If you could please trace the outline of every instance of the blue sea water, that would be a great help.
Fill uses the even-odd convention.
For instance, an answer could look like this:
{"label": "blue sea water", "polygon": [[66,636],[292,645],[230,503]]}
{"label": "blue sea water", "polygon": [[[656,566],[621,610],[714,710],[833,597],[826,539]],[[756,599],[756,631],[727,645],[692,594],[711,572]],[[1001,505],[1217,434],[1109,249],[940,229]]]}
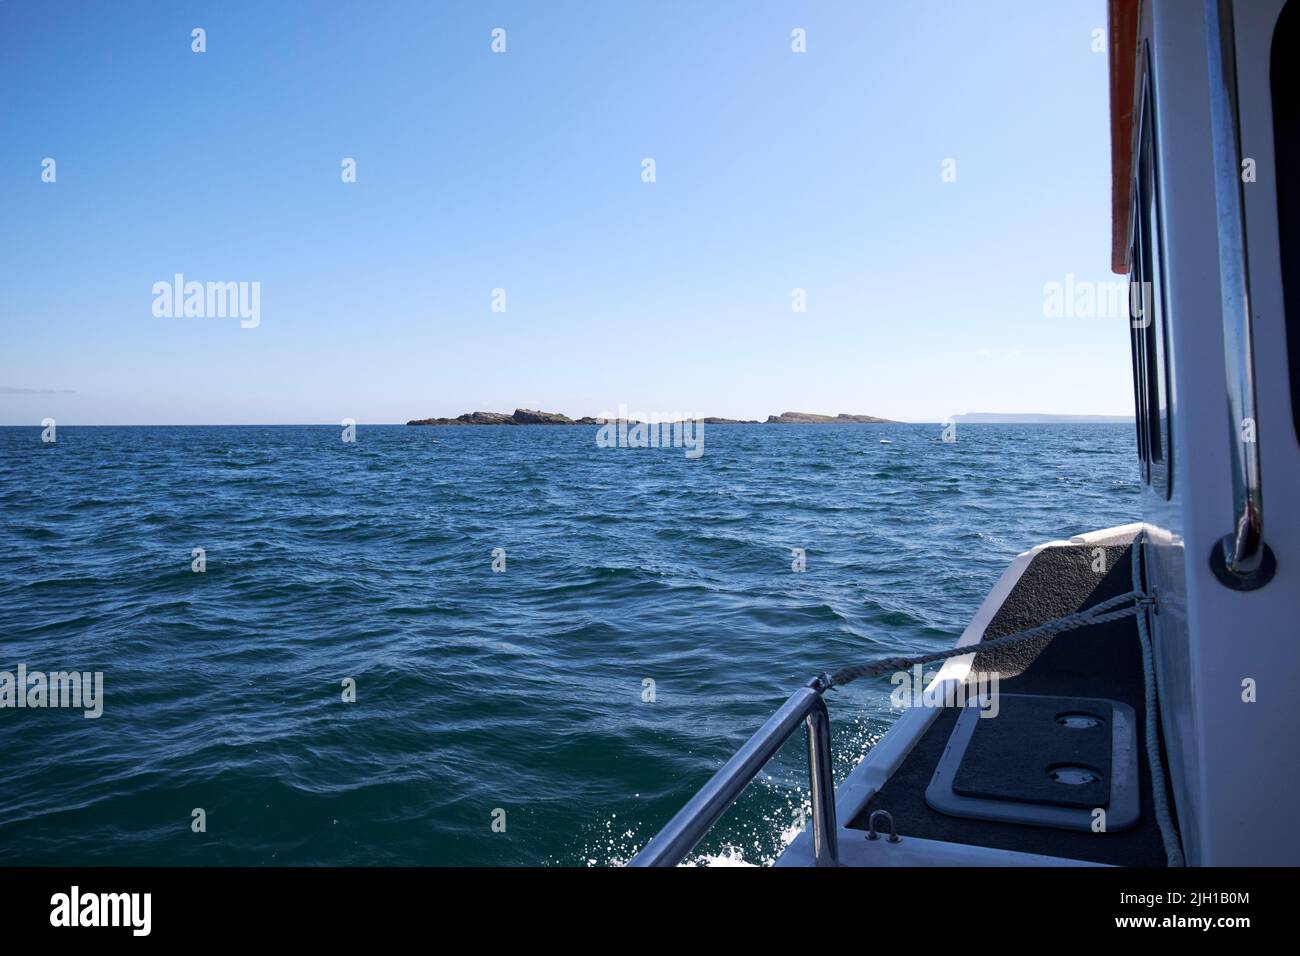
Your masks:
{"label": "blue sea water", "polygon": [[[73,709],[0,709],[0,747],[9,770],[0,793],[0,864],[607,864],[627,861],[795,687],[822,671],[885,653],[921,652],[951,645],[1012,556],[1038,542],[1137,519],[1138,489],[1132,425],[960,425],[956,443],[942,443],[938,425],[706,427],[705,454],[692,461],[679,449],[597,448],[594,427],[359,427],[355,443],[342,442],[340,427],[60,427],[52,446],[33,428],[0,428],[0,671],[103,671],[104,713],[94,720]],[[806,788],[801,739],[794,739],[701,846],[697,860],[768,862],[789,837]],[[837,774],[841,778],[894,720],[885,679],[838,690],[830,701]],[[806,549],[806,571],[792,572],[793,548]],[[192,549],[206,549],[206,571],[192,571]],[[505,572],[493,571],[493,549],[505,549]],[[355,680],[356,702],[343,701],[344,680]],[[206,833],[192,828],[196,808],[205,811]]]}

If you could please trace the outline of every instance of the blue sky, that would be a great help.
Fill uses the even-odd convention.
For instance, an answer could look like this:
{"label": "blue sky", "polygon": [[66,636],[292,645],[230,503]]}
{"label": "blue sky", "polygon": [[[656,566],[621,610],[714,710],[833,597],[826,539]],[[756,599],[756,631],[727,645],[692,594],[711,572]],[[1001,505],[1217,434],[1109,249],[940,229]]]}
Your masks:
{"label": "blue sky", "polygon": [[[972,410],[1131,414],[1127,326],[1122,319],[1045,318],[1043,284],[1066,277],[1110,282],[1106,55],[1092,52],[1092,30],[1105,25],[1104,2],[803,2],[259,3],[71,3],[8,0],[0,11],[0,424],[59,424],[376,422],[531,406],[583,416],[617,408],[757,417],[786,410],[863,413],[925,422]],[[154,317],[152,285],[179,272],[188,280],[261,282],[261,325],[250,330],[231,319]],[[356,158],[357,183],[341,183],[342,158]],[[492,28],[506,29],[506,54],[490,52]],[[207,30],[207,53],[191,52],[192,28]],[[792,289],[807,289],[807,313],[791,312]],[[807,30],[807,53],[791,52],[793,28]],[[41,182],[43,158],[57,160],[57,182]],[[492,289],[506,289],[506,313],[491,312]],[[656,182],[642,183],[642,158],[656,160]],[[956,159],[956,182],[941,181],[944,159]]]}

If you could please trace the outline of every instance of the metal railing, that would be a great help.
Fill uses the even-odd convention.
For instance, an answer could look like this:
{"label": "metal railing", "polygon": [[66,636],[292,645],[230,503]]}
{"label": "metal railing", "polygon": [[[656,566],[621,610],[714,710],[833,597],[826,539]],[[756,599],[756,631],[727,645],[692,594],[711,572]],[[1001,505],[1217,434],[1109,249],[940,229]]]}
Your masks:
{"label": "metal railing", "polygon": [[1264,541],[1263,496],[1257,421],[1249,266],[1242,173],[1242,156],[1232,0],[1204,0],[1207,35],[1211,128],[1228,403],[1230,418],[1234,504],[1234,527],[1211,555],[1211,565],[1224,583],[1241,591],[1261,586],[1271,578],[1275,562]]}
{"label": "metal railing", "polygon": [[793,694],[631,861],[631,867],[675,866],[683,860],[734,803],[744,789],[802,723],[807,727],[812,813],[811,834],[815,861],[818,866],[838,866],[837,829],[834,801],[829,718],[822,695],[830,680],[824,675]]}

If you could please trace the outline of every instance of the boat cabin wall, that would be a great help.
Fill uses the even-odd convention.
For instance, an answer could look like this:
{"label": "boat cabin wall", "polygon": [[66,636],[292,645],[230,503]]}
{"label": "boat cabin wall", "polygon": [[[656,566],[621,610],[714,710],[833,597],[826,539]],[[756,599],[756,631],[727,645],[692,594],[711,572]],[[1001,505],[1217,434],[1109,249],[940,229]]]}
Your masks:
{"label": "boat cabin wall", "polygon": [[[1142,5],[1138,67],[1139,98],[1144,71],[1148,79],[1154,208],[1141,241],[1153,242],[1161,263],[1151,278],[1164,309],[1156,308],[1167,383],[1151,369],[1167,404],[1168,460],[1144,464],[1143,517],[1149,536],[1150,585],[1158,591],[1159,612],[1152,617],[1165,741],[1178,819],[1189,864],[1256,864],[1292,862],[1300,853],[1300,832],[1293,826],[1292,795],[1300,789],[1300,766],[1295,759],[1294,702],[1300,699],[1300,512],[1300,450],[1291,398],[1277,213],[1277,177],[1296,173],[1278,168],[1274,157],[1269,69],[1274,30],[1287,0],[1239,0],[1234,5],[1243,156],[1253,160],[1253,179],[1245,184],[1258,413],[1255,428],[1262,460],[1266,542],[1277,558],[1277,575],[1259,590],[1237,591],[1224,586],[1210,569],[1210,554],[1234,524],[1231,443],[1242,424],[1229,421],[1210,124],[1206,26],[1203,5],[1182,0],[1152,0]],[[1140,148],[1142,122],[1139,117],[1134,147]],[[1142,228],[1143,210],[1135,210],[1135,228]],[[1146,364],[1157,361],[1147,348]]]}

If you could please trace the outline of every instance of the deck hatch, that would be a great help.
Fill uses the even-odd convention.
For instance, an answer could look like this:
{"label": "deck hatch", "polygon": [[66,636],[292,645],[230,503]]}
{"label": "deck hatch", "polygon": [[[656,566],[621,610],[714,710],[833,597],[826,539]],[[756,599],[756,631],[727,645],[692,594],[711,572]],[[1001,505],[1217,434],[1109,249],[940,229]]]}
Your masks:
{"label": "deck hatch", "polygon": [[1139,811],[1136,726],[1131,706],[1109,699],[1002,694],[996,718],[981,718],[977,706],[969,706],[961,712],[925,795],[931,809],[953,816],[1093,831],[1097,808],[1105,810],[1105,831],[1128,829],[1137,822]]}

